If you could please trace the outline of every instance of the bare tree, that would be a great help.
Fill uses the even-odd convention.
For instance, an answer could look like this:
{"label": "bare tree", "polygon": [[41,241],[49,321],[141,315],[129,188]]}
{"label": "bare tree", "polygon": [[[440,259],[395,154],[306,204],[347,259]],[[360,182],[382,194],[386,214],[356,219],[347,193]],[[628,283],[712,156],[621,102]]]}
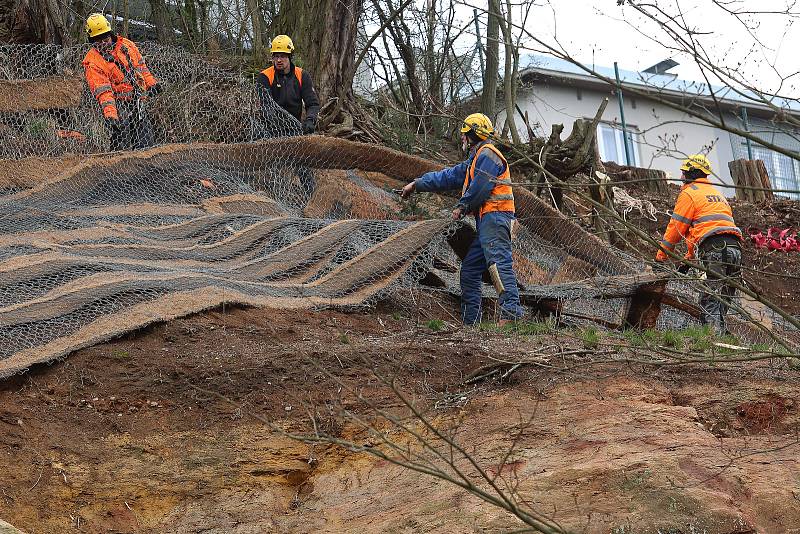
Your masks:
{"label": "bare tree", "polygon": [[504,129],[509,129],[513,143],[520,143],[521,139],[516,126],[515,116],[516,100],[516,76],[518,61],[518,48],[515,47],[512,34],[513,22],[513,18],[510,0],[506,0],[505,13],[505,17],[498,16],[503,37],[505,57],[504,80],[504,98],[506,111],[505,116]]}
{"label": "bare tree", "polygon": [[296,52],[304,67],[312,74],[321,102],[336,97],[348,100],[352,99],[352,85],[355,72],[355,46],[359,19],[363,10],[363,0],[348,0],[341,2],[330,0],[314,0],[307,3],[291,2],[285,1],[281,3],[274,25],[274,32],[290,35],[295,42]]}
{"label": "bare tree", "polygon": [[486,39],[486,65],[483,78],[483,86],[481,94],[481,112],[493,119],[495,112],[495,103],[497,90],[499,63],[499,32],[500,26],[499,17],[500,9],[499,0],[488,0],[487,26]]}
{"label": "bare tree", "polygon": [[152,16],[153,23],[156,29],[157,40],[162,43],[172,43],[174,34],[172,23],[165,1],[166,0],[149,0]]}
{"label": "bare tree", "polygon": [[264,47],[262,18],[260,6],[258,0],[247,0],[246,5],[252,28],[252,49],[253,59],[257,62],[264,59]]}
{"label": "bare tree", "polygon": [[0,7],[0,42],[31,43],[40,42],[57,44],[66,46],[74,42],[74,36],[70,31],[68,3],[64,8],[57,0],[17,0],[3,3]]}

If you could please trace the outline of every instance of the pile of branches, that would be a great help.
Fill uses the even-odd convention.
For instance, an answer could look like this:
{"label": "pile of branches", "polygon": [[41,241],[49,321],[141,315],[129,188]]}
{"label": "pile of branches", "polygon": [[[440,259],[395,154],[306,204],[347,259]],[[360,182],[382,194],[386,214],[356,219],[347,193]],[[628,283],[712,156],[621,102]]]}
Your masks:
{"label": "pile of branches", "polygon": [[380,132],[380,127],[374,121],[369,112],[365,109],[354,99],[339,97],[332,97],[320,108],[317,131],[328,136],[369,143],[382,144],[383,138]]}

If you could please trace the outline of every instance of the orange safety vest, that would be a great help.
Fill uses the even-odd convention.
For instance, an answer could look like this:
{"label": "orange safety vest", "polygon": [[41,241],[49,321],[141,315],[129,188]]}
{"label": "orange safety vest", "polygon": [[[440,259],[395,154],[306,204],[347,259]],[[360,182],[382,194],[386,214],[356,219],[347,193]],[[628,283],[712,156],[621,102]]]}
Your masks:
{"label": "orange safety vest", "polygon": [[[266,77],[268,81],[270,86],[272,86],[274,82],[275,74],[275,70],[274,65],[263,70],[262,72]],[[301,88],[302,88],[302,74],[303,70],[299,67],[295,66],[294,69],[295,75]]]}
{"label": "orange safety vest", "polygon": [[719,234],[725,234],[736,235],[741,241],[742,231],[736,226],[730,205],[723,194],[704,177],[682,185],[672,216],[660,245],[663,250],[659,250],[656,257],[658,261],[666,260],[667,256],[664,250],[673,250],[682,237],[686,237],[688,249],[686,256],[688,260],[695,256],[695,250],[706,238]]}
{"label": "orange safety vest", "polygon": [[492,143],[485,143],[479,147],[466,174],[462,190],[462,196],[465,194],[473,180],[477,161],[482,150],[487,149],[495,153],[502,161],[506,165],[504,170],[494,181],[495,185],[488,199],[481,205],[478,216],[482,217],[485,213],[501,211],[515,213],[515,207],[509,166],[506,160],[500,151]]}
{"label": "orange safety vest", "polygon": [[118,36],[115,45],[108,53],[102,53],[95,47],[90,48],[83,61],[86,79],[89,89],[100,105],[106,118],[119,118],[115,100],[128,101],[132,99],[137,89],[140,93],[139,98],[145,98],[142,93],[157,83],[156,79],[149,70],[136,45],[132,41]]}

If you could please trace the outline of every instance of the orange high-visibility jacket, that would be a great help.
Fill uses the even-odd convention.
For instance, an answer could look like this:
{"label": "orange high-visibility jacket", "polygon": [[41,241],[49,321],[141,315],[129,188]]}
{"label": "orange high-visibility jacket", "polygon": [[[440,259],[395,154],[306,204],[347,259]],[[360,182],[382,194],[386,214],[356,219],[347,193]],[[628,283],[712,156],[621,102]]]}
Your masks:
{"label": "orange high-visibility jacket", "polygon": [[502,154],[495,146],[490,143],[484,143],[475,154],[464,181],[462,189],[462,196],[466,193],[475,176],[475,168],[481,152],[484,150],[489,150],[495,154],[504,165],[504,170],[496,179],[496,184],[492,190],[488,199],[481,205],[478,216],[482,217],[486,213],[500,211],[515,213],[515,207],[512,187],[511,182],[510,168],[506,160]]}
{"label": "orange high-visibility jacket", "polygon": [[[260,72],[264,74],[268,81],[270,86],[274,85],[275,73],[275,66],[271,66]],[[302,88],[302,75],[303,71],[300,67],[294,66],[295,77],[298,81],[300,87]]]}
{"label": "orange high-visibility jacket", "polygon": [[682,237],[686,237],[688,250],[685,258],[690,259],[695,256],[695,249],[708,237],[719,234],[729,234],[736,235],[741,241],[742,233],[736,225],[732,215],[732,210],[724,195],[705,178],[700,178],[684,185],[677,199],[672,216],[660,245],[661,247],[656,256],[656,261],[663,261],[667,259],[667,255],[664,250],[673,250]]}
{"label": "orange high-visibility jacket", "polygon": [[144,98],[144,92],[158,82],[149,70],[136,45],[131,41],[118,35],[114,48],[110,52],[102,53],[93,46],[86,55],[83,61],[86,79],[89,89],[100,105],[106,118],[119,118],[115,100],[132,100],[138,90],[140,98]]}

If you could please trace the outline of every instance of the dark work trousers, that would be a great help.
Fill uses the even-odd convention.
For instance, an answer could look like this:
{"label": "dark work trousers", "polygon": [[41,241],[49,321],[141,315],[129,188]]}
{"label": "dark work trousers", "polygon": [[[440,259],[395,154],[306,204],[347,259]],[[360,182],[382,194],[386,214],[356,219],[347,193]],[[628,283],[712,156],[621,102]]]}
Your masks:
{"label": "dark work trousers", "polygon": [[306,207],[311,198],[315,189],[315,180],[314,171],[310,168],[306,166],[299,166],[296,170],[300,183],[299,198],[301,207]]}
{"label": "dark work trousers", "polygon": [[111,132],[111,151],[142,149],[150,147],[155,144],[154,134],[152,126],[144,106],[143,102],[138,103],[131,101],[116,101],[120,123],[120,129]]}
{"label": "dark work trousers", "polygon": [[516,216],[510,212],[490,212],[476,219],[477,235],[461,263],[460,276],[462,321],[467,325],[475,325],[481,321],[482,287],[482,276],[486,270],[494,267],[499,280],[495,282],[495,288],[502,283],[502,291],[498,290],[501,319],[518,320],[524,316],[525,311],[520,304],[519,292],[515,273],[513,267],[511,229]]}
{"label": "dark work trousers", "polygon": [[726,317],[729,307],[736,292],[736,288],[727,283],[732,280],[740,281],[741,277],[742,252],[737,240],[733,236],[717,235],[706,239],[700,246],[699,259],[707,271],[706,275],[705,286],[700,295],[701,321],[705,324],[710,325],[718,335],[724,335],[726,331]]}
{"label": "dark work trousers", "polygon": [[[288,136],[292,137],[302,135],[301,124],[293,117],[283,110],[270,110],[256,115],[254,123],[252,139],[257,140]],[[298,207],[303,208],[308,205],[316,186],[314,170],[306,165],[300,160],[288,160],[284,163],[294,171],[298,178],[299,186],[292,196],[298,200]],[[274,199],[286,202],[288,199],[278,196]]]}

